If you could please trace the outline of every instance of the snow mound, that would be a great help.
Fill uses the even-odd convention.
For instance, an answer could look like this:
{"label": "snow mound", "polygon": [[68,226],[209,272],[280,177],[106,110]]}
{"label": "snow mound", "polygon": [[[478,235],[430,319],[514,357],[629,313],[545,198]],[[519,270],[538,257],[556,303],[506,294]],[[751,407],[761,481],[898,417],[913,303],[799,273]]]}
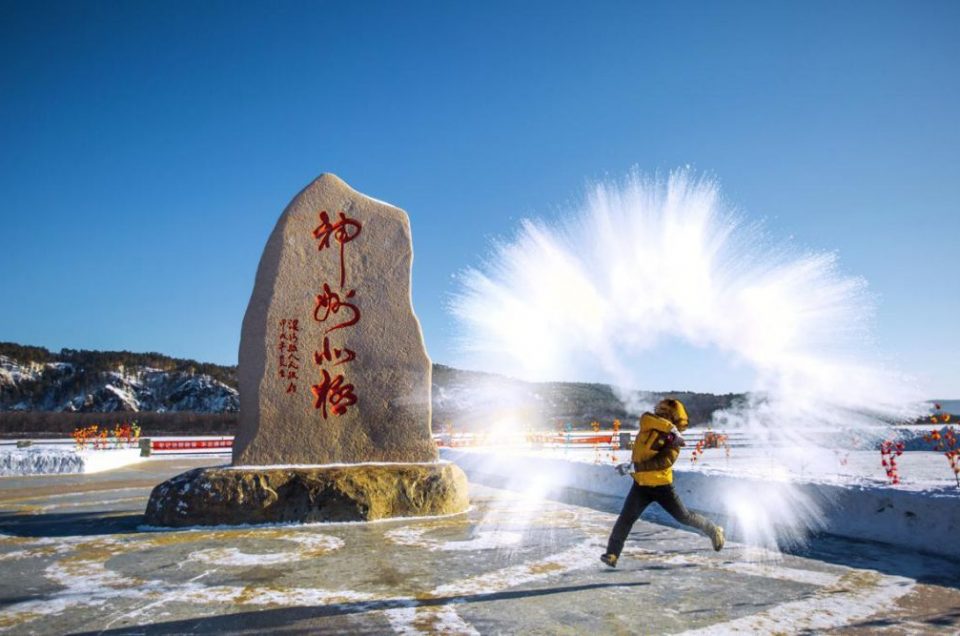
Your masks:
{"label": "snow mound", "polygon": [[0,448],[0,476],[16,476],[95,473],[125,466],[141,461],[140,450],[136,448],[122,449],[89,450],[79,451],[71,447],[43,446],[24,448]]}

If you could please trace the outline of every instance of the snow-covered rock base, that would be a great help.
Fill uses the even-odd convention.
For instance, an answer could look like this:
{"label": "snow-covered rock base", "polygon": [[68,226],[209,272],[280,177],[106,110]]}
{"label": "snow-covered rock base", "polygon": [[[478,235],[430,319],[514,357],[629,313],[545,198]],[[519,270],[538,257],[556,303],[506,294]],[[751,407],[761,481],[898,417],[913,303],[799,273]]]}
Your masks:
{"label": "snow-covered rock base", "polygon": [[0,448],[0,476],[12,476],[93,473],[109,470],[129,465],[142,460],[139,448],[92,450],[79,451],[72,447],[52,446],[33,446],[25,448]]}

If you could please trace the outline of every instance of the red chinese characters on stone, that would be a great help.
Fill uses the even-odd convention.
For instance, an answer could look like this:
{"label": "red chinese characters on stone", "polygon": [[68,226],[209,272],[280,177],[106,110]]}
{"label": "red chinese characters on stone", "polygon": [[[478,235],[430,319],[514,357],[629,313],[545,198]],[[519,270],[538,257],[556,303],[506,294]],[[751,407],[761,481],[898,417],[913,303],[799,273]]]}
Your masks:
{"label": "red chinese characters on stone", "polygon": [[300,367],[301,360],[299,356],[298,342],[299,334],[299,319],[281,319],[279,323],[278,364],[278,378],[289,380],[285,393],[295,393],[298,385],[293,381],[298,379],[298,371]]}
{"label": "red chinese characters on stone", "polygon": [[316,296],[314,312],[314,319],[318,322],[324,323],[332,315],[339,314],[341,309],[345,309],[351,316],[329,328],[323,333],[329,333],[335,330],[355,325],[360,319],[360,310],[353,304],[345,300],[355,297],[355,290],[349,290],[342,299],[338,293],[331,290],[330,285],[324,282],[323,293]]}
{"label": "red chinese characters on stone", "polygon": [[317,365],[321,366],[326,362],[332,362],[336,361],[332,366],[337,366],[351,361],[356,358],[355,352],[345,347],[341,348],[331,347],[329,337],[325,336],[323,342],[323,350],[314,352],[314,360]]}
{"label": "red chinese characters on stone", "polygon": [[322,384],[311,386],[311,391],[315,397],[315,408],[320,410],[324,419],[328,418],[328,405],[330,414],[338,416],[346,413],[348,407],[356,404],[357,400],[353,384],[345,383],[343,373],[332,377],[326,369],[322,369]]}
{"label": "red chinese characters on stone", "polygon": [[294,371],[299,369],[300,358],[298,357],[296,353],[290,353],[285,356],[283,355],[280,356],[280,366]]}
{"label": "red chinese characters on stone", "polygon": [[331,222],[327,211],[320,211],[320,225],[314,229],[313,236],[318,242],[318,251],[322,251],[331,246],[331,238],[339,245],[339,289],[334,291],[328,282],[323,282],[322,293],[316,295],[313,316],[314,320],[325,327],[321,351],[314,351],[313,360],[320,369],[322,376],[320,383],[312,385],[311,390],[315,398],[314,406],[326,420],[328,415],[339,416],[345,414],[350,406],[357,404],[358,398],[353,384],[347,382],[343,372],[331,376],[331,371],[324,367],[327,363],[332,367],[344,365],[356,359],[356,353],[345,346],[333,346],[327,334],[354,326],[361,320],[361,312],[353,300],[356,295],[355,289],[347,289],[347,274],[345,264],[345,246],[361,233],[361,223],[355,219],[349,218],[341,211],[336,222]]}
{"label": "red chinese characters on stone", "polygon": [[339,220],[332,224],[327,211],[321,211],[319,215],[320,223],[313,231],[314,238],[318,240],[318,251],[329,247],[331,236],[339,245],[340,269],[340,286],[342,289],[345,283],[344,250],[345,244],[353,240],[360,234],[362,227],[358,221],[347,217],[343,211],[339,212]]}

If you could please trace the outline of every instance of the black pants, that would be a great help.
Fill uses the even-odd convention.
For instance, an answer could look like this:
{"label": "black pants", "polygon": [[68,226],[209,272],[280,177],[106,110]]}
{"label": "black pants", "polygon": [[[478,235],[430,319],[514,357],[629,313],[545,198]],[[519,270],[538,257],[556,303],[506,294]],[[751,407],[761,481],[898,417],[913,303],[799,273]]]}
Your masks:
{"label": "black pants", "polygon": [[623,548],[626,538],[634,524],[648,505],[652,502],[656,502],[681,524],[693,527],[709,536],[714,524],[700,514],[689,511],[679,499],[672,484],[659,486],[641,486],[634,482],[608,540],[607,552],[619,556]]}

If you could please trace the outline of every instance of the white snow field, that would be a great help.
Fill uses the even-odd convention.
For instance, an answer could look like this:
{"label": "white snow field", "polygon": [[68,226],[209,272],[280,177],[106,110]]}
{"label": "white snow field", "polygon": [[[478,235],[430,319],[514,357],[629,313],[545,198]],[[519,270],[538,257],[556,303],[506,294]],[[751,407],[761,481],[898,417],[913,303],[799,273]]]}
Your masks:
{"label": "white snow field", "polygon": [[74,445],[52,444],[36,444],[21,449],[8,445],[0,446],[0,476],[14,476],[92,473],[107,471],[142,461],[140,448],[98,449],[77,450]]}

